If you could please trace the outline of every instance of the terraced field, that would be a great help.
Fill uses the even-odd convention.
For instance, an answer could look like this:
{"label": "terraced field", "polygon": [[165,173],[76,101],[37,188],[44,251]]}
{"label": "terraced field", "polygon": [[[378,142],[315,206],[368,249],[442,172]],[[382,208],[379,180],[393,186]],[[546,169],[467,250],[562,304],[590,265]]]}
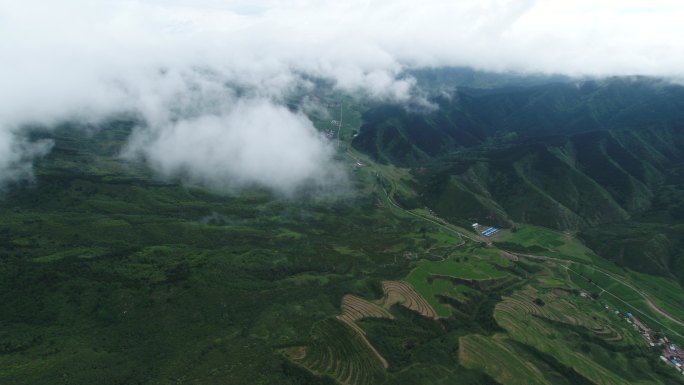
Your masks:
{"label": "terraced field", "polygon": [[341,308],[342,314],[335,317],[354,330],[381,362],[384,368],[388,368],[388,364],[385,359],[366,338],[366,334],[360,326],[355,322],[365,318],[385,318],[392,319],[395,317],[388,311],[391,306],[397,304],[417,312],[422,315],[434,319],[438,318],[437,314],[427,301],[407,283],[402,281],[384,281],[382,284],[385,294],[381,299],[371,302],[362,298],[352,295],[345,295],[342,299]]}
{"label": "terraced field", "polygon": [[[571,368],[593,382],[599,384],[615,384],[636,383],[640,382],[623,378],[620,374],[605,367],[598,363],[588,354],[574,350],[565,344],[556,342],[559,338],[563,338],[564,329],[570,330],[574,327],[578,327],[601,339],[614,342],[622,340],[622,335],[611,325],[600,318],[593,317],[584,313],[571,301],[556,292],[541,293],[531,286],[506,298],[496,306],[494,315],[496,320],[508,333],[513,340],[532,346],[538,350],[552,356],[564,365]],[[490,368],[490,375],[494,375],[495,368]]]}
{"label": "terraced field", "polygon": [[[396,380],[397,368],[414,359],[426,359],[411,355],[410,350],[432,342],[414,329],[392,306],[399,305],[439,322],[442,328],[455,316],[460,325],[468,324],[477,331],[458,337],[457,361],[463,370],[480,372],[503,384],[654,384],[663,383],[650,365],[657,364],[645,350],[643,342],[623,321],[596,301],[580,297],[561,265],[550,261],[513,261],[493,248],[491,258],[472,253],[467,257],[457,254],[439,262],[419,260],[405,281],[382,281],[383,297],[373,300],[349,294],[342,297],[339,315],[316,325],[312,333],[312,344],[282,350],[289,359],[314,373],[328,376],[343,385],[372,384]],[[635,359],[641,360],[640,367],[623,369]],[[370,318],[383,319],[362,324],[358,321]],[[461,300],[455,294],[462,294]]]}
{"label": "terraced field", "polygon": [[590,292],[595,292],[601,300],[611,303],[617,307],[634,312],[654,325],[661,328],[681,343],[684,339],[684,328],[681,321],[684,314],[681,303],[676,299],[676,295],[681,289],[671,282],[660,278],[646,276],[642,274],[631,273],[631,277],[625,277],[591,267],[576,264],[567,269],[566,273],[569,280],[574,284]]}
{"label": "terraced field", "polygon": [[388,310],[364,299],[353,295],[345,295],[342,300],[341,308],[343,313],[335,318],[343,322],[355,331],[368,347],[376,356],[380,361],[385,369],[389,366],[385,359],[366,338],[366,333],[355,322],[365,318],[394,318]]}
{"label": "terraced field", "polygon": [[386,318],[393,319],[394,317],[389,311],[392,305],[398,304],[429,318],[438,319],[437,314],[424,297],[414,290],[412,286],[406,282],[400,281],[383,281],[382,285],[385,295],[378,300],[371,302],[365,299],[352,295],[345,295],[342,299],[341,308],[342,314],[337,316],[338,319],[344,322],[361,334],[365,334],[362,329],[357,326],[355,322],[365,318]]}
{"label": "terraced field", "polygon": [[389,311],[382,307],[376,304],[356,296],[350,294],[343,296],[341,306],[342,314],[336,317],[347,324],[354,325],[354,322],[366,318],[394,318]]}
{"label": "terraced field", "polygon": [[487,337],[479,335],[470,335],[459,338],[459,362],[466,367],[473,369],[481,369],[501,383],[511,385],[525,385],[548,384],[540,370],[530,363],[523,360],[511,346],[506,343],[507,338],[503,336]]}
{"label": "terraced field", "polygon": [[317,325],[312,332],[314,343],[309,346],[297,346],[281,350],[290,360],[303,366],[316,374],[328,375],[341,384],[357,385],[372,384],[382,375],[389,364],[368,340],[364,331],[356,322],[365,318],[395,318],[389,311],[391,305],[398,304],[428,317],[436,319],[437,314],[427,301],[406,282],[398,281],[383,281],[382,285],[385,296],[373,302],[351,294],[343,296],[341,303],[341,314],[334,319],[329,319]]}
{"label": "terraced field", "polygon": [[292,361],[301,365],[316,374],[329,376],[341,384],[350,385],[369,385],[379,383],[384,377],[384,371],[383,364],[374,352],[368,348],[368,344],[361,335],[347,324],[336,319],[328,319],[316,325],[312,331],[313,343],[309,346],[283,349],[283,353]]}
{"label": "terraced field", "polygon": [[424,297],[414,290],[412,286],[406,282],[400,281],[383,281],[382,285],[385,295],[378,300],[372,302],[354,295],[346,295],[342,298],[341,309],[343,314],[336,316],[340,321],[344,322],[361,334],[366,334],[354,323],[365,318],[386,318],[393,319],[394,317],[389,311],[392,305],[398,304],[416,312],[426,317],[435,319],[439,317]]}
{"label": "terraced field", "polygon": [[[593,327],[598,323],[590,317],[584,316],[573,302],[569,301],[560,294],[555,292],[540,293],[535,287],[528,286],[525,290],[519,291],[506,298],[496,306],[496,312],[503,314],[516,314],[525,313],[532,316],[540,317],[563,323]],[[536,301],[543,301],[541,305],[534,302]]]}
{"label": "terraced field", "polygon": [[447,260],[437,262],[424,260],[419,262],[415,268],[406,279],[428,302],[435,310],[437,315],[441,317],[447,317],[452,314],[452,309],[438,300],[437,296],[443,296],[458,299],[463,289],[460,285],[447,281],[452,278],[470,281],[488,281],[506,278],[508,273],[498,269],[494,263],[488,262],[492,258],[503,265],[511,264],[510,260],[503,257],[497,252],[495,257],[481,258],[474,256],[470,260],[452,258]]}
{"label": "terraced field", "polygon": [[401,281],[384,281],[382,284],[385,295],[382,300],[382,306],[387,309],[394,304],[399,304],[407,308],[415,311],[426,317],[435,319],[439,317],[435,310],[425,298],[412,287],[409,283]]}

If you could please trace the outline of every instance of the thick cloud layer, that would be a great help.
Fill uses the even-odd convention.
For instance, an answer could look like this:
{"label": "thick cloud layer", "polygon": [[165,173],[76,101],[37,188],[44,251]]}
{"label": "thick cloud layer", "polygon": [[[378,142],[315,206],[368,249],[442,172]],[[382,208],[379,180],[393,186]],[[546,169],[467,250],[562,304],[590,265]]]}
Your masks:
{"label": "thick cloud layer", "polygon": [[146,157],[152,167],[165,176],[184,176],[195,182],[223,190],[231,190],[251,185],[266,186],[287,194],[292,194],[297,186],[311,182],[317,187],[335,187],[343,178],[339,169],[330,161],[334,150],[317,132],[309,120],[303,114],[295,114],[281,106],[277,106],[268,100],[240,100],[219,115],[203,115],[138,132],[132,139],[126,152],[127,156],[139,155]]}
{"label": "thick cloud layer", "polygon": [[[180,174],[216,186],[258,184],[280,191],[291,191],[303,183],[330,174],[330,152],[304,116],[279,107],[290,92],[307,86],[307,77],[326,78],[342,90],[362,91],[375,98],[408,101],[413,97],[413,80],[400,75],[407,67],[464,65],[489,70],[602,76],[637,74],[684,78],[683,5],[676,0],[559,0],[367,1],[149,0],[145,1],[69,0],[0,0],[0,133],[0,181],[30,176],[31,158],[47,152],[49,144],[29,145],[22,129],[26,124],[48,124],[71,119],[97,121],[117,112],[137,112],[147,123],[130,144],[163,174]],[[172,150],[177,142],[193,140],[197,148],[207,147],[204,156]],[[292,159],[288,147],[275,144],[293,137],[300,138],[297,159]],[[287,124],[272,126],[254,117],[257,112],[276,117]],[[253,167],[222,168],[225,161],[260,163]],[[266,141],[251,133],[267,130],[275,140]],[[236,155],[237,143],[247,152]],[[270,162],[274,159],[289,159],[293,162]],[[243,96],[235,97],[236,88]]]}

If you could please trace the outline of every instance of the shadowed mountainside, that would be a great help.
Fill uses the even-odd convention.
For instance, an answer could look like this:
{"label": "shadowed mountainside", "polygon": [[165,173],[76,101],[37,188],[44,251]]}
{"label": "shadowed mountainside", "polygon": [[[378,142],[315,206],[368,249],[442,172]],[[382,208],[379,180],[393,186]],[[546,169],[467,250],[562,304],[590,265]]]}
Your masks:
{"label": "shadowed mountainside", "polygon": [[[397,106],[385,105],[375,107],[364,115],[364,125],[352,145],[379,161],[411,168],[416,179],[415,188],[419,198],[405,198],[401,201],[407,208],[427,206],[448,220],[464,225],[469,221],[479,221],[507,227],[517,223],[530,223],[558,229],[584,230],[584,238],[605,256],[640,270],[661,274],[682,270],[675,261],[679,253],[678,240],[683,233],[677,228],[661,228],[680,222],[683,217],[684,185],[681,175],[684,159],[684,87],[645,78],[616,78],[606,80],[486,89],[461,88],[433,99],[440,109],[427,113],[411,112]],[[664,224],[639,231],[639,247],[627,246],[623,233],[634,233],[635,221]]]}

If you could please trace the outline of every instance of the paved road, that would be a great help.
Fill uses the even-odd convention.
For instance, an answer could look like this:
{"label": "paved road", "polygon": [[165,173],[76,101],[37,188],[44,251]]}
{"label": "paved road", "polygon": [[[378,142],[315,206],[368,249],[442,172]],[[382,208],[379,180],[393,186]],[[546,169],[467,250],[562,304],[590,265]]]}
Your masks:
{"label": "paved road", "polygon": [[463,237],[467,238],[477,242],[483,242],[479,239],[476,239],[466,234],[464,234],[448,226],[447,224],[438,222],[439,221],[434,220],[413,212],[409,210],[407,210],[395,203],[390,194],[382,187],[383,190],[390,204],[396,208],[410,215],[428,222],[433,224],[454,234],[458,235],[462,242],[464,242]]}

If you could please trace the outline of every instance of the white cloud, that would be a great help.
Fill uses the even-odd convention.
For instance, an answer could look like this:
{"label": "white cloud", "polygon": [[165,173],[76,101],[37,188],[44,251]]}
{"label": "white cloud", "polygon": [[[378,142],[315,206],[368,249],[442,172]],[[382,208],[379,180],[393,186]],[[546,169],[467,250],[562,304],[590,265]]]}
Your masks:
{"label": "white cloud", "polygon": [[30,179],[32,178],[31,162],[33,158],[44,155],[49,151],[52,146],[52,142],[45,140],[30,143],[20,136],[17,136],[9,130],[0,130],[0,177],[0,188],[8,181],[16,181]]}
{"label": "white cloud", "polygon": [[279,192],[291,195],[297,187],[313,183],[315,187],[328,188],[334,187],[344,180],[344,174],[331,160],[333,152],[331,145],[321,137],[305,115],[292,112],[265,99],[247,100],[242,99],[236,101],[224,111],[187,118],[141,130],[132,139],[126,153],[127,157],[144,156],[152,168],[165,176],[183,176],[194,182],[225,191],[252,185],[265,186]]}
{"label": "white cloud", "polygon": [[[295,1],[199,0],[68,0],[58,1],[24,0],[0,0],[0,113],[0,179],[26,174],[32,157],[43,152],[28,151],[19,126],[28,123],[50,124],[65,119],[97,120],[122,110],[140,113],[163,139],[163,130],[180,131],[183,124],[235,124],[236,101],[228,86],[239,85],[254,100],[267,100],[276,111],[286,95],[302,83],[301,74],[328,79],[343,90],[364,92],[371,97],[406,101],[414,97],[412,78],[399,78],[406,67],[465,65],[488,70],[557,73],[600,76],[637,74],[684,78],[684,23],[684,4],[679,1],[657,0],[563,0],[361,1],[299,0]],[[225,178],[240,177],[241,182],[270,183],[260,175],[222,174]],[[287,112],[299,132],[309,132],[309,123],[300,115]],[[312,159],[325,144],[312,135],[313,152],[301,159]],[[187,168],[202,175],[201,166]]]}

